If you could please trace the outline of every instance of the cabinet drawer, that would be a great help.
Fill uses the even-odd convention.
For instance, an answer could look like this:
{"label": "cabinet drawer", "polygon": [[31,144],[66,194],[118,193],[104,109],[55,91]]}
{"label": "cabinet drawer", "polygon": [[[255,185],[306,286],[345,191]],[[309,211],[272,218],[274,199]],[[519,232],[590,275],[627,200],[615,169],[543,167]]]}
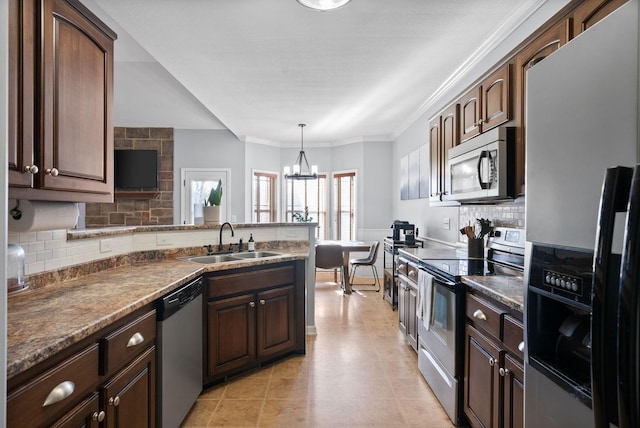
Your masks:
{"label": "cabinet drawer", "polygon": [[507,349],[513,354],[524,360],[524,342],[523,325],[521,321],[509,315],[505,315],[504,320],[504,337],[503,341]]}
{"label": "cabinet drawer", "polygon": [[481,328],[498,339],[500,339],[502,310],[492,305],[485,301],[480,299],[474,295],[467,293],[466,306],[466,315],[473,323],[477,327]]}
{"label": "cabinet drawer", "polygon": [[287,285],[295,282],[295,270],[293,265],[289,265],[265,269],[265,268],[252,271],[245,271],[217,276],[212,276],[207,279],[207,289],[209,298],[224,296],[239,293],[243,293],[252,292],[259,289]]}
{"label": "cabinet drawer", "polygon": [[70,357],[51,369],[9,394],[7,401],[7,418],[8,426],[23,427],[31,427],[42,426],[49,421],[59,417],[84,398],[89,391],[97,386],[98,376],[99,351],[97,344],[93,344],[84,350]]}
{"label": "cabinet drawer", "polygon": [[101,339],[102,353],[100,374],[104,375],[118,369],[125,363],[141,352],[154,342],[156,335],[156,311],[154,310],[136,319]]}
{"label": "cabinet drawer", "polygon": [[407,275],[408,271],[408,267],[409,265],[407,261],[403,259],[399,259],[397,265],[397,272],[398,274]]}
{"label": "cabinet drawer", "polygon": [[414,286],[418,281],[418,268],[416,265],[410,264],[408,266],[407,272],[407,276],[409,280],[413,282]]}

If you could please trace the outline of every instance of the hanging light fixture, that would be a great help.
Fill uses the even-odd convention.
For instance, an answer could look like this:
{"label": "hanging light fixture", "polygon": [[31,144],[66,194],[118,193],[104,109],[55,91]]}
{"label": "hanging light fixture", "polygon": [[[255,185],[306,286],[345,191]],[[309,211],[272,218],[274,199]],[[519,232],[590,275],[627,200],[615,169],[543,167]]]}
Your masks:
{"label": "hanging light fixture", "polygon": [[327,11],[336,9],[341,7],[347,4],[351,0],[296,0],[301,4],[309,8],[316,10],[323,11]]}
{"label": "hanging light fixture", "polygon": [[303,130],[306,124],[298,124],[301,130],[301,149],[295,163],[292,167],[286,166],[284,168],[284,176],[286,179],[299,180],[306,180],[317,179],[318,173],[318,165],[312,165],[310,169],[304,149],[303,140]]}

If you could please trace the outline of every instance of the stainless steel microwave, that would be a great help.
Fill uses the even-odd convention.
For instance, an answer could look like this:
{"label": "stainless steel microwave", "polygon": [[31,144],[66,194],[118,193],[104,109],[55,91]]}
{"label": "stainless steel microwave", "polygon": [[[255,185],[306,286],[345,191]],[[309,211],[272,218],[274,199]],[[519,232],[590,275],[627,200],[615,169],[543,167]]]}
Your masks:
{"label": "stainless steel microwave", "polygon": [[462,202],[481,202],[510,199],[514,197],[515,181],[515,127],[497,127],[479,135],[459,145],[448,150],[448,162],[451,185],[451,199]]}

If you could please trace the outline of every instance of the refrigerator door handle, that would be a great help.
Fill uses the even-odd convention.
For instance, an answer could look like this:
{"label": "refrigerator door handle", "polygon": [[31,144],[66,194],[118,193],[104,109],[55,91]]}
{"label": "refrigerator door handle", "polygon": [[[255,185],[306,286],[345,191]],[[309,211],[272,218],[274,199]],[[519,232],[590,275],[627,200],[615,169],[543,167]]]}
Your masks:
{"label": "refrigerator door handle", "polygon": [[[593,266],[592,314],[591,329],[592,350],[591,354],[592,376],[592,391],[594,418],[596,428],[609,428],[609,421],[617,423],[617,394],[616,379],[617,369],[616,358],[610,355],[611,350],[616,348],[615,330],[617,311],[617,287],[620,270],[620,256],[611,253],[616,213],[626,211],[629,198],[629,190],[633,169],[625,167],[614,167],[606,170],[601,195],[596,235]],[[609,353],[607,359],[605,353]]]}
{"label": "refrigerator door handle", "polygon": [[627,428],[640,426],[640,395],[638,389],[639,376],[638,357],[638,340],[640,316],[640,292],[638,288],[640,279],[639,253],[640,223],[640,166],[636,166],[631,183],[626,223],[619,285],[617,342],[618,344],[617,355],[619,363],[618,370],[618,394],[619,428]]}

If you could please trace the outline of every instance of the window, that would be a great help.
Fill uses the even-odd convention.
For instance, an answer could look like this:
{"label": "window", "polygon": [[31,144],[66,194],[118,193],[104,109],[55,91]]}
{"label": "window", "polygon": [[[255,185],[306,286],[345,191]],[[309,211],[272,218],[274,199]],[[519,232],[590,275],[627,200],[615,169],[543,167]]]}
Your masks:
{"label": "window", "polygon": [[277,174],[273,173],[259,172],[254,172],[253,177],[253,221],[257,223],[273,222],[277,222],[277,203],[276,205],[277,196],[276,192]]}
{"label": "window", "polygon": [[326,234],[327,227],[326,198],[326,175],[319,174],[317,179],[313,180],[285,180],[285,188],[286,200],[285,205],[286,217],[285,221],[292,222],[294,214],[305,215],[305,206],[308,210],[308,217],[311,217],[313,222],[317,222],[316,239],[327,239]]}
{"label": "window", "polygon": [[333,175],[334,181],[334,204],[336,215],[336,239],[341,240],[351,240],[355,239],[355,180],[356,176],[355,172],[348,172],[346,173],[337,173]]}

